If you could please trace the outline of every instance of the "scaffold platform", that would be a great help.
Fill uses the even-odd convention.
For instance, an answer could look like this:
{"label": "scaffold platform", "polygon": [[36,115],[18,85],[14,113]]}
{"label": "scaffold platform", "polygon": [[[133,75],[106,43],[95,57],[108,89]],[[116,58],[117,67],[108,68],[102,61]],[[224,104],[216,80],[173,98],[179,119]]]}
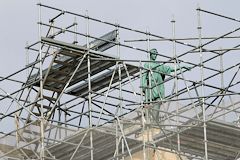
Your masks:
{"label": "scaffold platform", "polygon": [[[70,159],[79,144],[80,142],[81,144],[80,146],[73,157],[73,160],[79,160],[77,159],[86,160],[92,159],[89,151],[90,141],[90,131],[86,131],[81,132],[81,131],[67,138],[61,142],[51,146],[47,148],[56,159],[63,160]],[[103,130],[103,128],[96,129],[92,129],[93,141],[93,152],[94,160],[108,160],[113,159],[116,148],[116,138],[123,138],[119,132],[119,137],[116,137],[116,136],[112,128],[108,128],[108,130],[107,131],[105,126]],[[126,140],[128,146],[131,151],[131,153],[133,153],[140,150],[142,146],[142,141],[130,138],[128,138],[124,139]],[[122,148],[120,144],[119,147],[119,155],[127,157],[129,156],[128,149],[127,151],[126,145],[123,146],[125,146],[122,153]],[[121,140],[120,143],[121,145]]]}
{"label": "scaffold platform", "polygon": [[[43,37],[41,39],[44,44],[61,48],[55,53],[59,56],[55,56],[52,66],[48,69],[43,70],[43,77],[47,77],[43,87],[45,89],[57,92],[61,92],[71,76],[74,70],[83,57],[87,52],[90,56],[91,60],[91,66],[90,64],[92,80],[91,78],[92,91],[96,92],[108,86],[110,83],[114,70],[116,70],[116,73],[112,79],[112,84],[116,83],[119,79],[118,69],[115,67],[116,63],[117,57],[116,57],[102,52],[114,46],[114,42],[116,39],[116,29],[102,36],[97,40],[90,42],[90,50],[88,50],[86,45],[81,46],[60,41],[49,38]],[[87,59],[83,59],[82,63],[72,79],[69,83],[68,88],[78,83],[80,83],[69,90],[65,93],[72,95],[79,96],[85,97],[84,96],[88,95],[88,81],[85,80],[88,78],[87,63]],[[129,76],[133,76],[135,73],[139,72],[139,68],[133,65],[125,63],[125,67],[121,67],[121,80],[123,80]],[[39,79],[39,74],[32,75],[27,83],[30,84]],[[36,87],[40,85],[39,83],[35,83]],[[101,61],[103,57],[105,60]]]}
{"label": "scaffold platform", "polygon": [[[208,155],[210,159],[217,160],[233,160],[239,156],[240,140],[240,128],[232,124],[228,124],[228,123],[214,120],[216,121],[207,122],[207,131],[208,151]],[[180,132],[181,152],[183,152],[202,157],[204,157],[204,134],[203,127],[199,126],[188,128]],[[177,133],[173,134],[169,133],[170,134],[162,134],[155,137],[155,140],[158,141],[157,145],[163,147],[175,150],[177,147]]]}

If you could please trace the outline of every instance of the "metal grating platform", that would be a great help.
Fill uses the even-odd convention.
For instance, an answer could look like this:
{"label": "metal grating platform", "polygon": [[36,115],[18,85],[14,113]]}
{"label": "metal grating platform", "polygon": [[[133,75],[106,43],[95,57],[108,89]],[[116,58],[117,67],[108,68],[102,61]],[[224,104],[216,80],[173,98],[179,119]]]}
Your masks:
{"label": "metal grating platform", "polygon": [[[57,53],[61,57],[56,57],[53,64],[48,73],[48,69],[43,70],[43,77],[47,76],[46,77],[46,81],[43,86],[45,89],[57,92],[61,92],[71,76],[74,70],[80,61],[83,56],[88,50],[85,45],[81,46],[60,41],[48,38],[42,37],[42,42],[50,46],[54,46],[60,48]],[[90,48],[89,53],[90,57],[96,59],[91,59],[91,74],[94,78],[91,80],[92,90],[96,92],[97,91],[107,86],[110,82],[113,71],[113,66],[117,63],[110,60],[117,60],[117,58],[113,56],[107,55],[102,51],[104,51],[114,46],[116,44],[110,43],[116,40],[117,31],[115,30],[104,35],[99,38],[107,41],[99,40],[95,40],[90,43]],[[84,59],[80,67],[77,71],[75,75],[68,86],[68,88],[80,82],[82,82],[67,92],[68,94],[81,96],[85,96],[88,90],[88,85],[86,81],[88,74],[87,61],[88,60]],[[126,64],[127,71],[130,76],[138,72],[138,67],[128,64]],[[31,83],[39,79],[39,74],[33,74],[28,82]],[[127,77],[126,71],[123,66],[121,77],[123,79]],[[113,80],[113,84],[118,81],[118,73],[116,73]],[[104,58],[111,59],[108,61],[103,61],[97,58]],[[36,86],[39,86],[39,83],[35,83]]]}
{"label": "metal grating platform", "polygon": [[[212,121],[207,123],[207,129],[208,151],[208,155],[210,159],[219,160],[233,160],[237,157],[240,150],[240,128],[235,126],[231,124],[224,123],[219,121]],[[203,128],[198,126],[199,127],[194,127],[187,129],[186,129],[180,133],[181,149],[182,152],[189,153],[197,156],[204,157]],[[167,135],[156,136],[155,140],[163,138],[157,143],[158,147],[159,146],[171,149],[176,149],[177,147],[177,135],[175,134],[170,134],[169,133],[168,138],[164,138]]]}
{"label": "metal grating platform", "polygon": [[[61,92],[76,67],[83,56],[87,51],[86,45],[81,46],[74,44],[67,43],[49,38],[43,37],[41,39],[43,43],[50,46],[54,46],[59,47],[57,54],[53,61],[55,63],[51,67],[49,73],[47,69],[43,70],[43,77],[47,76],[46,82],[44,84],[44,88],[52,91]],[[115,30],[108,33],[99,38],[107,40],[105,41],[97,40],[92,41],[89,45],[92,50],[96,50],[101,52],[106,50],[114,46],[116,44],[107,42],[106,41],[111,41],[114,42],[116,38],[117,31]],[[69,87],[87,78],[87,62],[88,61],[84,60],[81,66],[78,70],[75,77],[74,77],[69,85]],[[91,63],[92,74],[96,74],[114,65],[114,63],[108,62],[102,63],[98,60],[92,60]],[[33,74],[27,83],[31,83],[39,79],[39,74]],[[116,57],[107,56],[102,54],[90,53],[91,57],[100,57],[104,56],[104,57],[112,59]],[[39,86],[39,82],[34,85]]]}
{"label": "metal grating platform", "polygon": [[[91,80],[91,88],[93,92],[96,92],[106,87],[110,84],[110,81],[114,71],[114,69],[111,69],[104,73],[95,77]],[[84,83],[77,86],[68,91],[67,93],[73,95],[85,97],[88,93],[88,82],[84,82]],[[123,79],[127,78],[127,72],[129,73],[129,75],[133,75],[139,71],[140,70],[136,67],[128,64],[127,67],[127,71],[122,67],[121,70],[121,79]],[[112,84],[113,84],[119,81],[119,76],[118,72],[116,72],[114,78],[113,76]]]}

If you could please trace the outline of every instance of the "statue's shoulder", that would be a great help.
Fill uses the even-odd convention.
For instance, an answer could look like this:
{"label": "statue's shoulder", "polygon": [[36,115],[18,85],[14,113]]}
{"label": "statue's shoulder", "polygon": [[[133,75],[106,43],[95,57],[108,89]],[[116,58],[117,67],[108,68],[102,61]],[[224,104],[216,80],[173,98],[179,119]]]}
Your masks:
{"label": "statue's shoulder", "polygon": [[144,66],[144,68],[148,69],[152,69],[157,70],[159,69],[159,66],[162,66],[158,63],[154,63],[148,62],[150,63],[145,63]]}
{"label": "statue's shoulder", "polygon": [[158,64],[158,69],[162,70],[166,67],[165,66],[164,64]]}

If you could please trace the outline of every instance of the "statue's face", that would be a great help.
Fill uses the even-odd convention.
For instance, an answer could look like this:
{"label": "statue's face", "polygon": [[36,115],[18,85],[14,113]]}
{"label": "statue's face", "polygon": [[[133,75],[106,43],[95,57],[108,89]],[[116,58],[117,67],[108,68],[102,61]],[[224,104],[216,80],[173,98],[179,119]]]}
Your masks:
{"label": "statue's face", "polygon": [[150,59],[153,61],[155,61],[157,57],[158,52],[157,49],[154,48],[150,50]]}
{"label": "statue's face", "polygon": [[157,54],[151,54],[150,56],[151,60],[155,61],[157,57]]}

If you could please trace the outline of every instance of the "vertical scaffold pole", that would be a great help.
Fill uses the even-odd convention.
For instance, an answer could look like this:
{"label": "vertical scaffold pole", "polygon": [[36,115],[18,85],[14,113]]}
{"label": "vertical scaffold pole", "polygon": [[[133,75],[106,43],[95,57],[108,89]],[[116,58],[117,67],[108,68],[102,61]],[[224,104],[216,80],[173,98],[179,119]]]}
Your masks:
{"label": "vertical scaffold pole", "polygon": [[120,160],[119,159],[118,155],[119,157],[119,146],[118,148],[119,144],[119,140],[118,127],[117,121],[116,119],[115,126],[116,124],[115,130],[116,128],[116,143],[115,141],[116,145],[115,143],[116,147],[116,155],[115,153],[116,160]]}
{"label": "vertical scaffold pole", "polygon": [[[29,45],[27,40],[26,44],[26,48],[25,46],[26,50],[26,66],[30,65],[29,64],[29,58],[30,60],[29,54],[29,50],[28,45]],[[28,79],[28,77],[30,73],[30,68],[27,68],[26,71],[26,82]],[[27,103],[30,102],[31,98],[31,94],[29,94],[27,98]],[[28,87],[27,92],[29,93],[31,89]],[[20,116],[20,111],[19,114]]]}
{"label": "vertical scaffold pole", "polygon": [[[176,24],[175,26],[176,22],[174,16],[173,17],[171,21],[172,25],[172,29],[173,49],[174,65],[174,78],[175,90],[175,94],[178,95],[178,86],[177,69],[177,62],[176,45],[176,39],[175,41],[176,35]],[[176,115],[177,131],[177,147],[179,153],[180,151],[180,142],[179,125],[179,108],[178,101],[176,101]],[[176,99],[178,99],[178,96],[176,96]]]}
{"label": "vertical scaffold pole", "polygon": [[[15,113],[16,125],[16,129],[17,129],[16,133],[17,147],[19,146],[19,139],[20,141],[19,136],[20,132],[19,131],[19,121],[20,111],[19,111]],[[26,62],[25,66],[28,66],[29,64],[29,51],[28,46],[28,42],[27,40],[25,50]],[[27,82],[28,78],[30,71],[29,73],[29,68],[27,68],[26,71],[26,80]],[[29,103],[30,101],[30,93],[28,97],[27,95],[26,102]],[[28,94],[30,92],[30,88],[28,86],[27,90]],[[17,105],[17,109],[19,109],[19,105]]]}
{"label": "vertical scaffold pole", "polygon": [[92,99],[91,94],[91,75],[90,60],[89,49],[90,51],[89,40],[89,20],[88,11],[86,11],[86,28],[87,32],[86,41],[88,52],[87,50],[88,54],[87,58],[88,72],[88,100],[89,116],[89,122],[90,134],[89,132],[90,136],[90,145],[91,151],[90,149],[91,160],[93,160],[93,143],[92,126],[92,104],[91,104],[92,102],[91,97]]}
{"label": "vertical scaffold pole", "polygon": [[74,35],[74,39],[73,44],[77,44],[78,43],[77,38],[77,24],[78,26],[76,17],[74,17],[74,30],[75,34]]}
{"label": "vertical scaffold pole", "polygon": [[198,22],[198,26],[197,30],[198,28],[199,42],[199,48],[200,64],[201,81],[201,88],[202,104],[203,121],[204,137],[204,146],[205,156],[205,160],[208,160],[208,153],[207,136],[207,129],[206,120],[205,105],[205,101],[204,94],[205,96],[204,89],[204,77],[203,64],[203,60],[202,43],[202,32],[201,34],[202,29],[201,24],[200,12],[200,8],[198,5],[197,12]]}
{"label": "vertical scaffold pole", "polygon": [[[39,62],[40,78],[40,104],[41,108],[40,111],[41,109],[40,126],[40,132],[41,130],[40,139],[41,144],[40,155],[40,159],[42,160],[46,159],[43,157],[45,157],[44,152],[44,117],[43,112],[44,114],[43,105],[43,82],[42,65],[42,56],[43,58],[42,54],[42,50],[41,35],[42,30],[41,25],[41,5],[38,5],[39,6],[38,19],[39,17],[38,30],[38,37],[40,42],[39,47]],[[39,3],[40,4],[40,0]]]}
{"label": "vertical scaffold pole", "polygon": [[[148,88],[147,87],[148,92],[145,93],[146,95],[145,96],[146,103],[147,101],[149,106],[150,105],[151,107],[152,103],[151,105],[148,101],[148,98],[146,97],[150,96],[149,97],[151,103],[152,94],[151,89],[152,85],[151,87],[151,72],[149,71],[147,71],[147,73],[149,72],[148,76],[149,84],[148,82],[149,86],[147,86]],[[148,112],[152,112],[149,110],[151,110],[148,106],[146,110],[147,127],[147,141],[149,144],[150,138],[150,113]],[[150,39],[149,30],[148,27],[146,31],[147,41],[147,52],[148,50],[147,54],[148,60],[151,60],[150,54],[149,50],[150,52]],[[147,152],[147,159],[149,159],[150,155],[150,151],[148,147]],[[148,69],[151,70],[150,67],[150,63],[148,63]],[[148,93],[150,94],[148,95],[147,95]]]}
{"label": "vertical scaffold pole", "polygon": [[[221,79],[221,87],[223,91],[224,89],[224,80],[223,73],[224,69],[223,64],[223,52],[221,51],[221,47],[220,49],[220,53],[219,51],[220,57],[219,55],[220,59],[220,65]],[[225,97],[225,95],[222,100],[222,106],[224,110],[223,120],[225,121],[226,116],[225,115],[226,112],[225,107],[225,99],[224,101]]]}
{"label": "vertical scaffold pole", "polygon": [[67,107],[68,106],[64,105],[64,110],[66,111],[64,115],[65,129],[65,137],[67,137],[67,126],[68,128],[67,123]]}
{"label": "vertical scaffold pole", "polygon": [[[118,126],[117,119],[115,123],[116,123],[116,160],[119,160],[119,146],[120,142],[119,144],[120,141],[119,136],[120,136],[118,132]],[[120,76],[121,69],[119,63],[118,61],[116,65],[118,65],[119,82],[119,106],[121,109],[121,92],[120,94],[121,90],[121,76],[120,78],[121,74]],[[119,29],[118,26],[116,26],[117,36],[116,40],[118,41],[116,42],[119,43]],[[117,46],[117,55],[120,60],[120,48],[119,44]],[[118,116],[118,109],[117,107],[116,116]]]}
{"label": "vertical scaffold pole", "polygon": [[[141,100],[140,98],[141,104],[141,111],[142,127],[142,132],[143,136],[142,134],[143,148],[143,160],[146,160],[146,143],[144,134],[145,132],[145,121],[146,123],[144,115],[145,109],[143,102],[143,90],[142,86],[140,87],[141,91],[140,94],[141,92]],[[139,66],[140,70],[140,82],[142,79],[143,69],[142,71],[143,66],[140,60],[140,68]],[[141,85],[141,82],[140,83]]]}
{"label": "vertical scaffold pole", "polygon": [[[29,55],[28,42],[26,42],[26,48],[25,46],[26,52],[26,66],[30,65],[29,64]],[[30,68],[26,69],[26,81],[28,77],[30,72],[29,73],[29,69]]]}

